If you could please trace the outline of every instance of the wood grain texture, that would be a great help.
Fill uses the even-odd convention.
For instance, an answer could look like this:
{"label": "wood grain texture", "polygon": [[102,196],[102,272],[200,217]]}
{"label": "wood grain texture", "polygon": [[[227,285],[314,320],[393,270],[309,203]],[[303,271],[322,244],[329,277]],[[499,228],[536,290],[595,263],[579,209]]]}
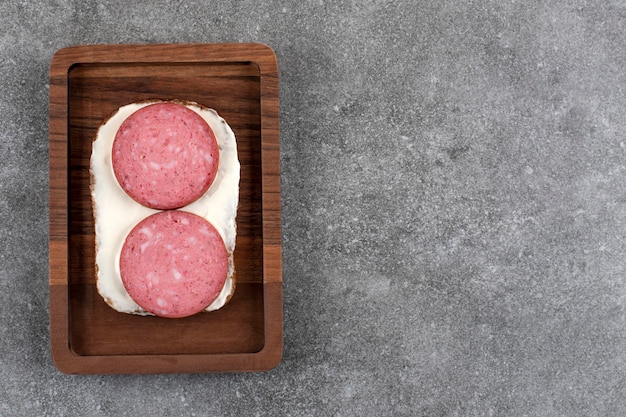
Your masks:
{"label": "wood grain texture", "polygon": [[[282,256],[280,221],[280,179],[278,78],[276,57],[269,47],[257,44],[192,45],[105,45],[69,47],[56,52],[50,67],[50,260],[49,264],[51,349],[56,366],[66,373],[132,373],[253,371],[270,369],[279,362],[282,354]],[[108,307],[97,293],[94,262],[95,240],[89,182],[89,161],[93,137],[102,121],[123,104],[154,98],[191,100],[216,109],[228,122],[236,134],[241,165],[240,202],[237,219],[238,234],[235,255],[237,289],[231,302],[219,311],[176,320],[120,314]]]}

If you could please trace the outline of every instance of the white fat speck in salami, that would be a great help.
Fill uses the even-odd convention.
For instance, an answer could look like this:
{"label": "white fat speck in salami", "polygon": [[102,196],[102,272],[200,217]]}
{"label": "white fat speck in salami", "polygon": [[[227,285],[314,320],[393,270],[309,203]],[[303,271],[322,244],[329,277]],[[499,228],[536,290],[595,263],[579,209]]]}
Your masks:
{"label": "white fat speck in salami", "polygon": [[[159,316],[171,318],[178,318],[193,315],[203,310],[217,298],[223,288],[228,272],[228,254],[220,234],[208,221],[191,213],[175,210],[155,213],[142,221],[127,236],[120,255],[120,273],[125,289],[135,302],[145,310]],[[160,231],[150,236],[143,232],[144,228],[155,229]],[[194,237],[196,244],[189,244],[189,237]]]}
{"label": "white fat speck in salami", "polygon": [[216,177],[219,161],[219,151],[214,132],[201,116],[183,105],[171,102],[161,102],[143,107],[132,114],[123,122],[116,134],[112,150],[112,164],[117,181],[127,194],[137,202],[147,207],[163,210],[180,208],[198,199],[210,186]]}

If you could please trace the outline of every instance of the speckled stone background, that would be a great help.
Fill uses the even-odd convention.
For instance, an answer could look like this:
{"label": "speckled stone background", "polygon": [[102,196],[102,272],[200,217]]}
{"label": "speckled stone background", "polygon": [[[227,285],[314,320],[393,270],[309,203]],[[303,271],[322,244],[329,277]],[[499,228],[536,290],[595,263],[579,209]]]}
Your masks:
{"label": "speckled stone background", "polygon": [[[0,416],[510,416],[626,416],[626,1],[590,1],[310,1],[137,1],[51,0],[0,3]],[[55,369],[49,351],[47,271],[48,178],[47,135],[48,65],[56,49],[75,44],[114,43],[226,42],[264,42],[276,50],[280,67],[282,196],[284,237],[284,360],[274,371],[254,374],[66,376]]]}

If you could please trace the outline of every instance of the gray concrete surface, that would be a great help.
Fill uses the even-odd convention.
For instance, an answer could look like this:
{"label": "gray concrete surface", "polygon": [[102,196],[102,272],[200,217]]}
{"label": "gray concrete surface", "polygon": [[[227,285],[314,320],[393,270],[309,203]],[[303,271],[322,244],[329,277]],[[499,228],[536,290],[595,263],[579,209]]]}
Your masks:
{"label": "gray concrete surface", "polygon": [[[211,416],[625,416],[626,412],[626,5],[623,0],[542,2],[538,1],[310,1],[217,1],[213,2],[56,0],[0,3],[0,416]],[[283,362],[272,372],[253,374],[113,376],[67,376],[55,370],[49,353],[47,283],[47,78],[49,61],[56,49],[75,44],[110,43],[218,42],[247,41],[268,43],[278,54],[281,80],[281,156],[283,193],[285,350]]]}

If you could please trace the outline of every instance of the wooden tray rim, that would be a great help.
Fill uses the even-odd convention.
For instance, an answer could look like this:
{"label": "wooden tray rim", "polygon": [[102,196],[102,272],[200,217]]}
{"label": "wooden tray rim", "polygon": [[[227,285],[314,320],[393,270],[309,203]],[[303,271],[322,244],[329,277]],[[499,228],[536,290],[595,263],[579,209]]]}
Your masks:
{"label": "wooden tray rim", "polygon": [[[50,142],[49,249],[50,331],[52,357],[57,368],[63,372],[75,374],[138,373],[184,373],[262,371],[274,368],[282,359],[282,254],[280,208],[280,164],[266,162],[272,159],[279,160],[279,125],[278,72],[276,55],[269,46],[255,43],[228,43],[218,44],[80,45],[59,49],[52,58],[50,68],[49,137]],[[68,76],[72,67],[79,64],[183,63],[221,63],[251,62],[258,66],[260,79],[262,200],[263,212],[263,268],[265,343],[262,349],[255,353],[147,355],[78,355],[71,349],[69,335],[69,281],[68,214],[68,173],[67,150],[68,128]],[[266,217],[266,206],[271,208]],[[170,55],[175,51],[175,59]]]}

